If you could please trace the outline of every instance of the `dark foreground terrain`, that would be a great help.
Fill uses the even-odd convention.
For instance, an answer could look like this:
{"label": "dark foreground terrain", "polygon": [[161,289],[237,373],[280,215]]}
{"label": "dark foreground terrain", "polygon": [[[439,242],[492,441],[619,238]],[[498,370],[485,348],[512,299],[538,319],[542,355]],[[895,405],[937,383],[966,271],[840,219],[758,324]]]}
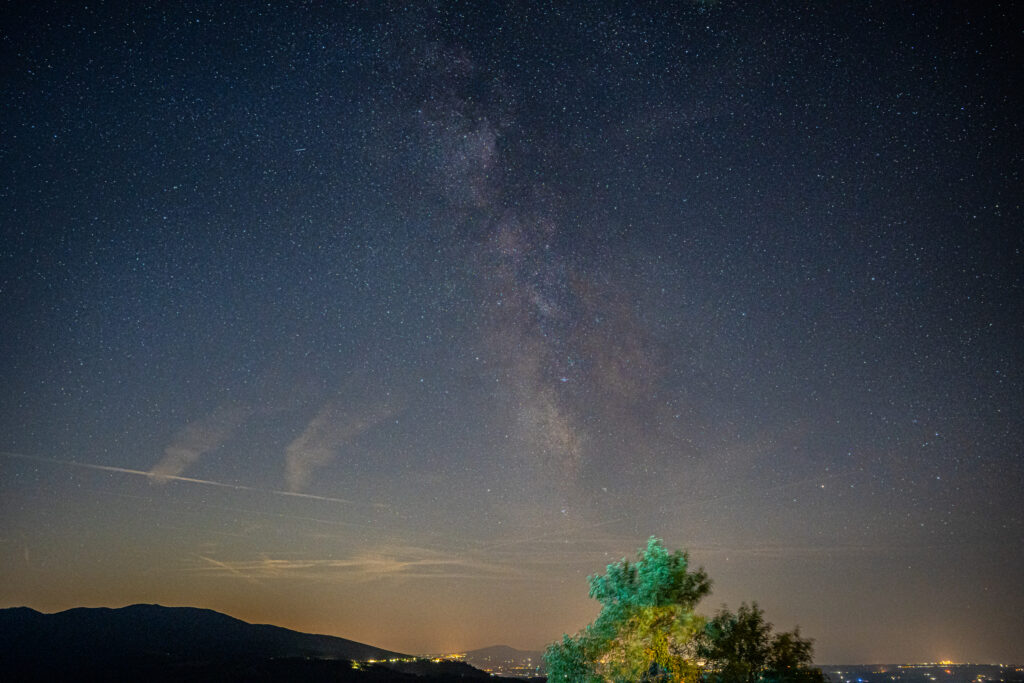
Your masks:
{"label": "dark foreground terrain", "polygon": [[376,683],[380,682],[435,683],[489,679],[491,675],[463,664],[453,663],[434,664],[427,661],[404,672],[380,663],[355,669],[349,660],[295,659],[290,658],[276,659],[224,660],[192,662],[154,657],[117,658],[104,661],[60,662],[19,662],[0,665],[0,679],[8,681],[140,681],[163,682],[179,681],[204,682],[331,682]]}
{"label": "dark foreground terrain", "polygon": [[832,683],[1024,683],[1024,667],[994,664],[933,663],[913,664],[837,665],[824,665],[820,667]]}
{"label": "dark foreground terrain", "polygon": [[489,678],[488,674],[464,663],[427,661],[340,638],[307,634],[272,626],[249,624],[212,610],[136,605],[119,609],[79,608],[48,615],[26,608],[0,609],[0,681],[74,681],[301,681],[312,682],[325,681],[438,683]]}
{"label": "dark foreground terrain", "polygon": [[[464,662],[425,660],[341,638],[308,634],[268,625],[253,625],[209,609],[135,605],[118,609],[78,608],[47,615],[28,608],[0,609],[0,681],[123,681],[264,682],[447,683],[489,679],[491,675]],[[1024,666],[935,663],[931,664],[821,666],[831,683],[1024,683]],[[536,666],[539,653],[494,647],[463,654],[466,660],[496,671],[528,671]],[[540,683],[544,678],[504,678],[500,681],[528,680]]]}

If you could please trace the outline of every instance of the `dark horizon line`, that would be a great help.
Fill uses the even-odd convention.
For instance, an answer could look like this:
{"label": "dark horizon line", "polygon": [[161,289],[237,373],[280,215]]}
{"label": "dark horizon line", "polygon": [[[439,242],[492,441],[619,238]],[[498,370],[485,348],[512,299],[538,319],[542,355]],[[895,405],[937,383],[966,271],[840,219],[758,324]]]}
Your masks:
{"label": "dark horizon line", "polygon": [[[14,605],[6,607],[0,607],[0,611],[8,610],[27,609],[43,615],[55,615],[74,610],[122,610],[137,607],[156,607],[162,609],[195,609],[222,615],[253,626],[269,626],[300,634],[352,640],[344,636],[303,631],[270,623],[262,623],[250,622],[226,612],[215,609],[193,605],[166,605],[158,603],[138,602],[117,607],[81,605],[51,612],[46,612],[27,605]],[[977,661],[962,661],[956,662],[941,660],[932,662],[922,661],[878,661],[831,663],[814,662],[813,666],[823,669],[832,669],[848,667],[864,668],[869,667],[893,667],[898,668],[984,666],[1019,670],[1024,669],[1024,663],[1008,663]],[[497,643],[480,647],[420,653],[410,652],[407,656],[430,658],[454,654],[466,654],[496,648],[507,648],[518,652],[543,654],[544,649],[521,648],[501,643]],[[377,649],[385,650],[389,649],[363,643]]]}

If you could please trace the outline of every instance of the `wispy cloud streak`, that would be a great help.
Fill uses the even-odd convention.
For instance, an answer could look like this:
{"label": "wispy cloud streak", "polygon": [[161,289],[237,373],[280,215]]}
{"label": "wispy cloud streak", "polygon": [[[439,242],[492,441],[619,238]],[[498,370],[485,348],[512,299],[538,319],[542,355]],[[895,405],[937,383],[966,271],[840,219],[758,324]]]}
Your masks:
{"label": "wispy cloud streak", "polygon": [[338,450],[360,434],[371,428],[392,414],[392,409],[382,404],[360,407],[344,408],[335,403],[328,403],[312,418],[303,431],[286,449],[286,478],[288,490],[297,495],[305,495],[297,493],[307,486],[313,472],[328,463],[336,457]]}
{"label": "wispy cloud streak", "polygon": [[206,418],[189,423],[178,434],[170,445],[166,447],[163,458],[150,470],[155,482],[162,483],[168,481],[179,475],[203,455],[217,448],[231,438],[234,434],[251,415],[253,411],[245,407],[226,405],[219,408]]}
{"label": "wispy cloud streak", "polygon": [[287,578],[291,579],[365,581],[390,580],[466,580],[470,579],[537,580],[537,573],[522,570],[520,557],[518,562],[498,563],[469,554],[432,550],[410,546],[385,546],[360,553],[348,558],[285,558],[264,556],[254,560],[219,560],[203,557],[204,563],[193,566],[189,570],[209,574],[229,574],[243,578],[276,579]]}

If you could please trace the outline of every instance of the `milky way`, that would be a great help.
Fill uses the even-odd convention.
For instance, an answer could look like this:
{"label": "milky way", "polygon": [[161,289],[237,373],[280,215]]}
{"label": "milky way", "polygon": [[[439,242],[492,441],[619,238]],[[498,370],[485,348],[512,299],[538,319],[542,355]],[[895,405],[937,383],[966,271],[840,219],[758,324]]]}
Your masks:
{"label": "milky way", "polygon": [[585,577],[658,535],[708,569],[716,587],[704,610],[756,599],[780,629],[799,623],[822,661],[1020,660],[1022,539],[1022,259],[1020,41],[1008,6],[946,8],[928,4],[758,7],[726,2],[469,7],[443,2],[427,7],[167,7],[135,3],[82,7],[37,3],[5,14],[0,203],[0,374],[7,390],[0,394],[0,603],[48,609],[147,602],[209,606],[249,620],[344,636],[394,650],[428,652],[505,643],[535,649],[591,620]]}

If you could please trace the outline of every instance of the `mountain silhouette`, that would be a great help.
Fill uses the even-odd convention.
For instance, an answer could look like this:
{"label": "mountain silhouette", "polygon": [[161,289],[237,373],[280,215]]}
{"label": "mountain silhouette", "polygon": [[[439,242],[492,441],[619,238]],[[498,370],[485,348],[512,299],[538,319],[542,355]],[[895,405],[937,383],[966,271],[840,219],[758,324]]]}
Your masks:
{"label": "mountain silhouette", "polygon": [[267,659],[292,657],[303,658],[361,660],[408,656],[342,638],[302,633],[271,625],[254,625],[215,611],[207,609],[140,604],[117,609],[103,608],[76,608],[53,614],[44,614],[28,608],[0,609],[0,630],[4,635],[0,645],[0,655],[5,659],[36,657],[51,659],[105,656],[127,657],[150,656],[198,661],[220,660],[259,657]]}
{"label": "mountain silhouette", "polygon": [[[0,680],[37,681],[61,680],[94,681],[144,680],[151,681],[356,681],[363,683],[382,681],[437,683],[487,677],[485,673],[462,663],[415,661],[405,655],[342,638],[302,633],[270,625],[254,625],[209,609],[152,605],[134,605],[122,608],[76,608],[48,615],[26,607],[0,609]],[[401,662],[353,665],[353,661],[382,660],[401,657]]]}

